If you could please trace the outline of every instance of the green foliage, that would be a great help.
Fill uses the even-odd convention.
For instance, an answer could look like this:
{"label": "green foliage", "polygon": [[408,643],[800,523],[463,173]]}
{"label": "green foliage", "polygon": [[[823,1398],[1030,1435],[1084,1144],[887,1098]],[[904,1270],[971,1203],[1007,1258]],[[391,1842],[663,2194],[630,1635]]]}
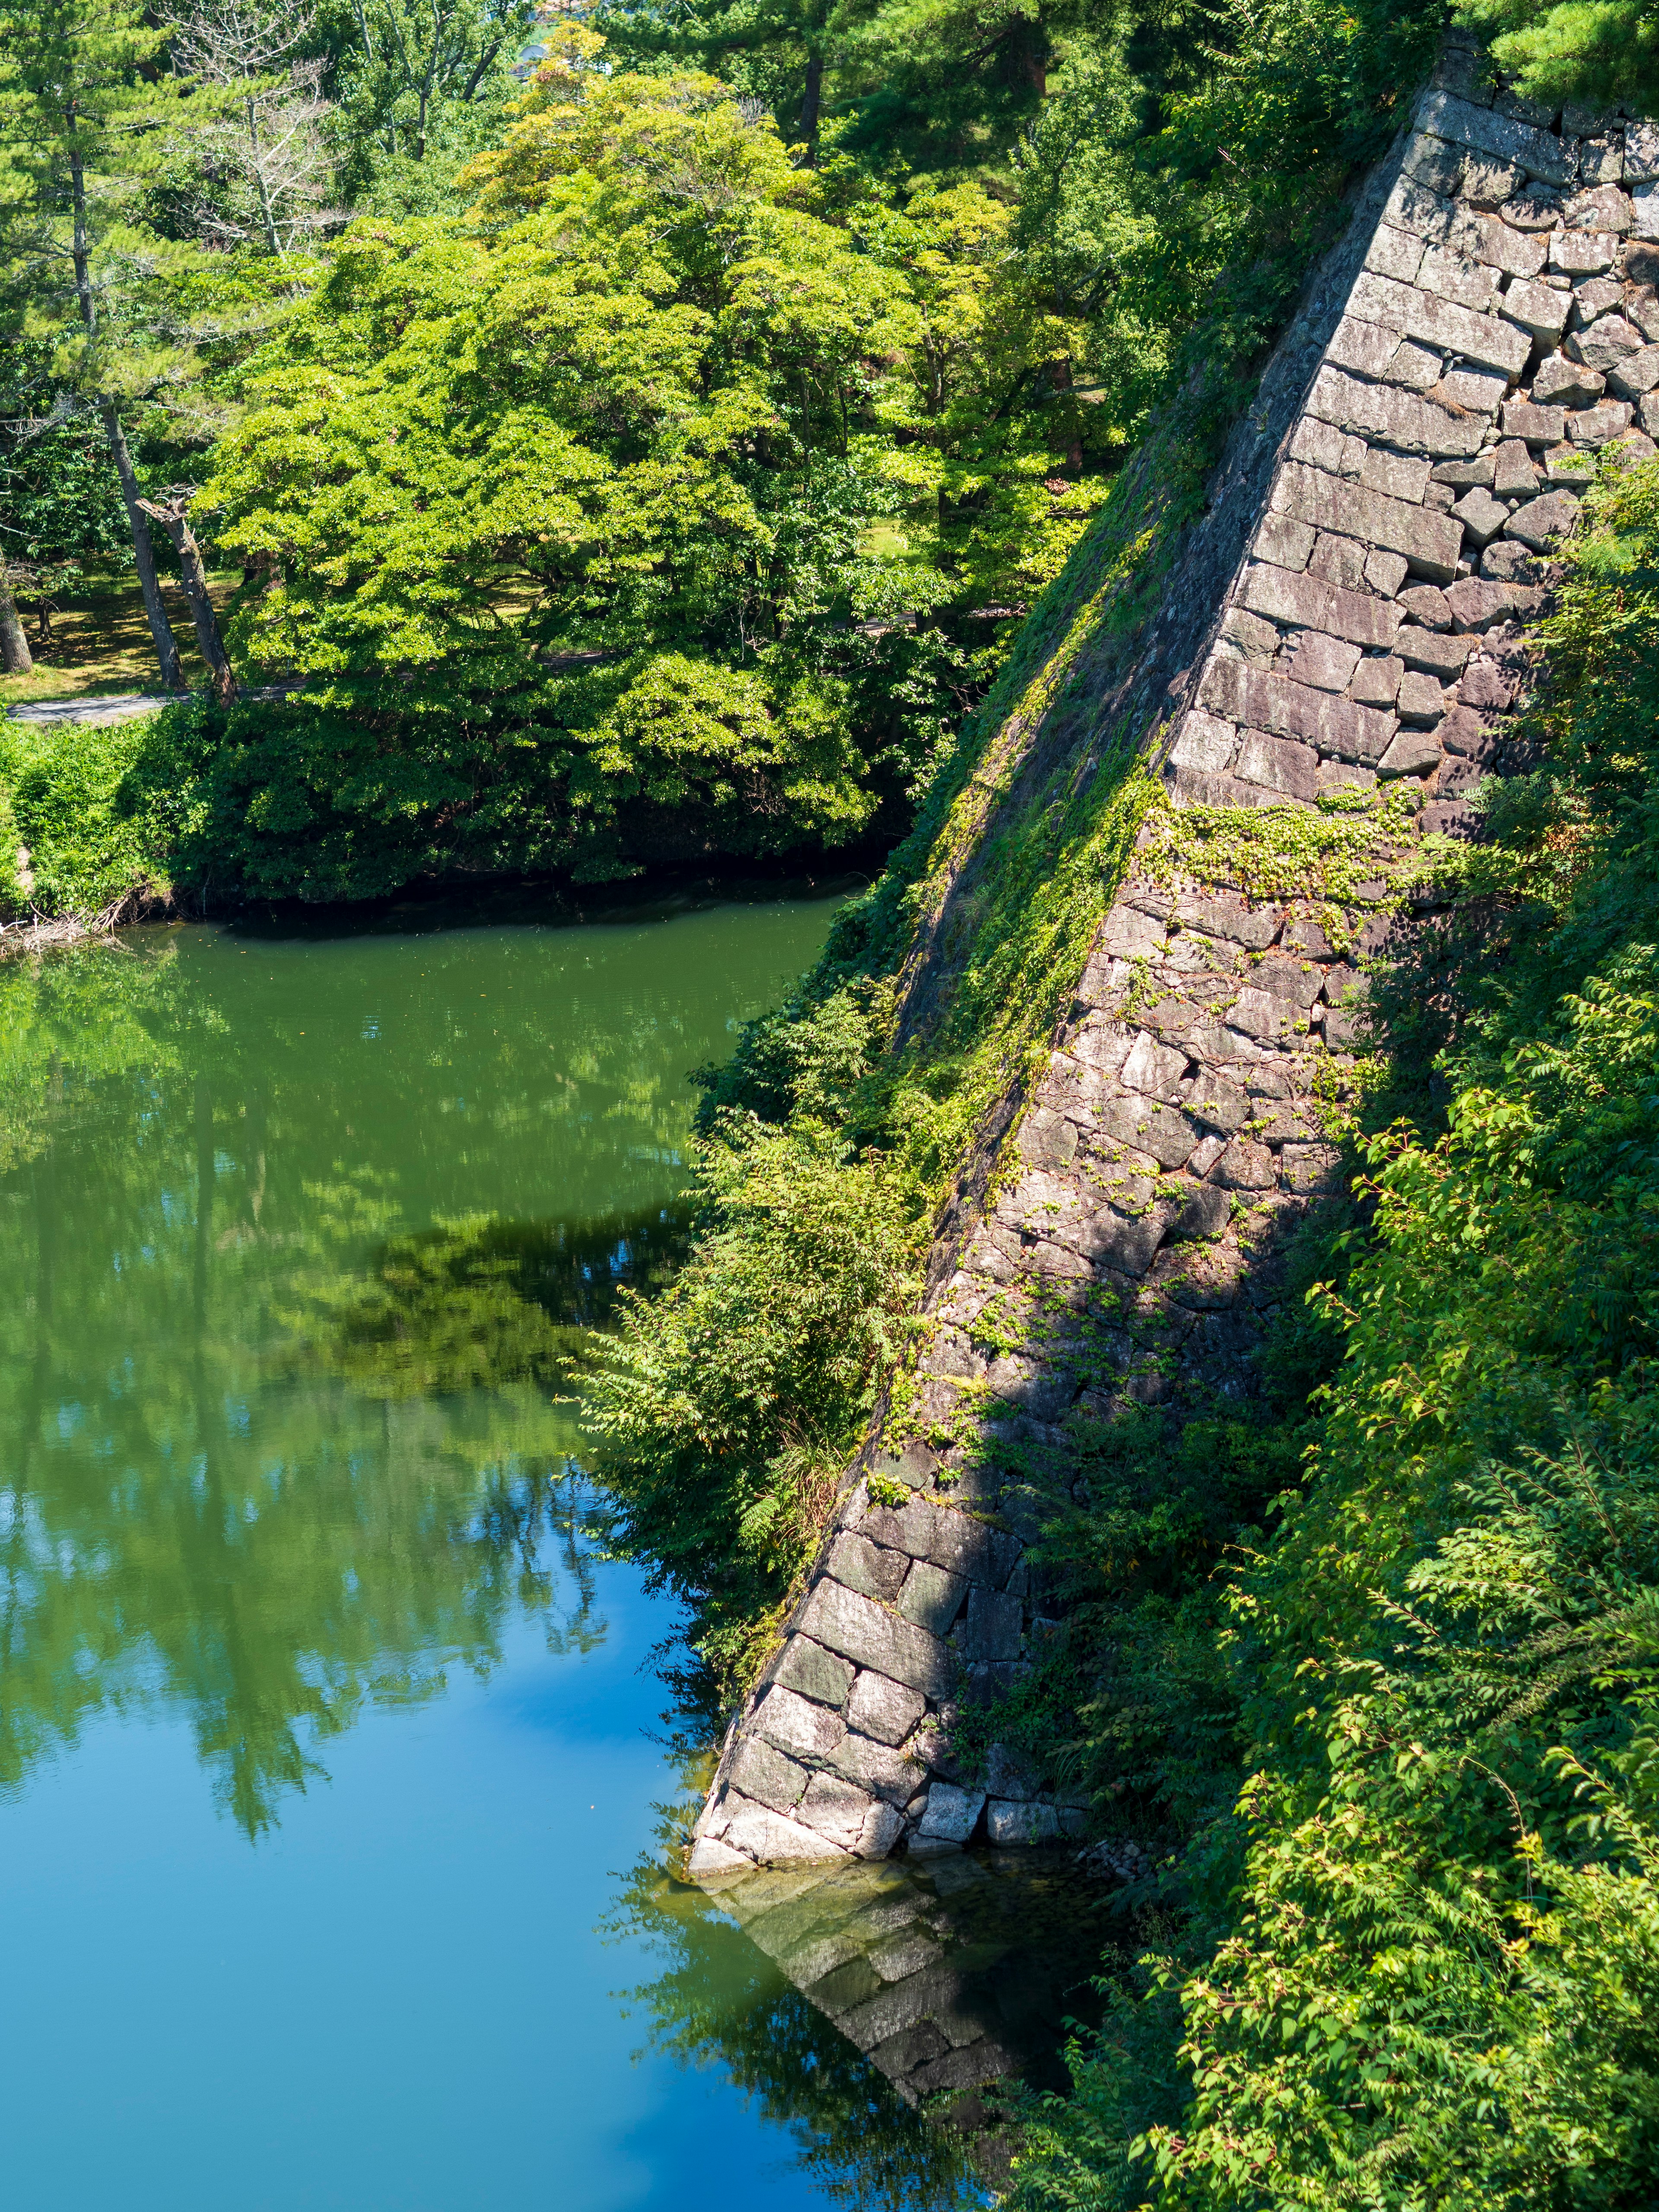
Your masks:
{"label": "green foliage", "polygon": [[724,1689],[743,1675],[769,1628],[775,1607],[811,1556],[844,1458],[905,1346],[914,1291],[906,1224],[891,1177],[851,1161],[842,1142],[810,1121],[780,1130],[733,1115],[703,1156],[697,1243],[689,1263],[654,1301],[624,1297],[616,1339],[605,1346],[587,1393],[590,1423],[601,1442],[600,1468],[621,1510],[618,1540],[699,1607],[698,1654]]}
{"label": "green foliage", "polygon": [[127,804],[127,782],[134,764],[152,742],[146,720],[101,726],[66,723],[30,725],[8,720],[0,724],[0,792],[18,842],[28,852],[29,883],[0,878],[0,897],[13,915],[30,905],[44,913],[113,914],[142,904],[148,895],[167,896],[161,839]]}
{"label": "green foliage", "polygon": [[[1185,2069],[1185,2109],[1122,2090],[1121,2037],[1077,2054],[1078,2104],[1048,2111],[1016,2198],[1038,2207],[1104,2203],[1632,2207],[1646,2202],[1658,2146],[1653,1753],[1659,1551],[1656,1551],[1659,1032],[1654,688],[1659,684],[1659,470],[1611,471],[1547,634],[1552,672],[1536,711],[1548,751],[1539,774],[1488,807],[1492,836],[1449,877],[1488,902],[1502,884],[1506,964],[1484,981],[1445,1066],[1454,1094],[1442,1134],[1396,1124],[1368,1140],[1364,1187],[1371,1224],[1343,1285],[1314,1290],[1311,1310],[1345,1352],[1304,1422],[1306,1471],[1279,1501],[1279,1528],[1227,1578],[1231,1629],[1215,1638],[1206,1694],[1228,1721],[1212,1771],[1247,1776],[1236,1826],[1214,1819],[1189,1850],[1140,2042],[1180,1995],[1180,2043],[1165,2045],[1165,2081]],[[1163,1658],[1152,1677],[1201,1704]]]}
{"label": "green foliage", "polygon": [[1645,0],[1461,0],[1457,18],[1479,33],[1505,73],[1525,95],[1553,108],[1570,100],[1591,107],[1626,103],[1632,113],[1650,112],[1659,101],[1659,26]]}

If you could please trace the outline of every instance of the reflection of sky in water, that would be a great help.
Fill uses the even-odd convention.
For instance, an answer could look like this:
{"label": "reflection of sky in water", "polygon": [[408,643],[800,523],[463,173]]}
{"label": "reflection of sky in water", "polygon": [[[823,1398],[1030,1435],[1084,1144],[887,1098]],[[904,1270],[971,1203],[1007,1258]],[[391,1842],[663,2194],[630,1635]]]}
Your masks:
{"label": "reflection of sky in water", "polygon": [[[651,1730],[665,1699],[645,1664],[674,1619],[627,1568],[595,1561],[568,1466],[579,1437],[538,1380],[558,1303],[653,1265],[672,1228],[692,1093],[685,1078],[811,958],[830,910],[825,903],[716,909],[646,925],[270,942],[187,929],[0,981],[9,1085],[0,1107],[0,1267],[16,1291],[0,1360],[0,1577],[10,1625],[0,1705],[0,1871],[9,1926],[0,2055],[8,2201],[54,2212],[495,2212],[501,2207],[796,2209],[854,2202],[813,2118],[734,2075],[716,2037],[699,2067],[665,2045],[648,1999],[626,2009],[613,1993],[661,1982],[661,1947],[647,1928],[616,1926],[617,1873],[653,1849],[653,1802],[671,1783]],[[742,1969],[769,2005],[788,1995],[758,1953]]]}

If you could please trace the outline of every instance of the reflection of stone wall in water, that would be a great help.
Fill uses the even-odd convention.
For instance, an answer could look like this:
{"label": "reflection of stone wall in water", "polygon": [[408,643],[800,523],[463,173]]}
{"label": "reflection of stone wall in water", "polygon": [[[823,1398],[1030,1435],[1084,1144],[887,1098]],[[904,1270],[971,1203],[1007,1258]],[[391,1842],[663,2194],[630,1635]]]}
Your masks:
{"label": "reflection of stone wall in water", "polygon": [[924,1851],[1064,1832],[1078,1812],[1038,1796],[1005,1759],[972,1780],[951,1762],[952,1710],[1017,1680],[1049,1626],[1025,1556],[1043,1501],[1012,1461],[1067,1485],[1067,1419],[1249,1393],[1264,1319],[1279,1301],[1283,1234],[1337,1168],[1318,1098],[1343,1086],[1364,983],[1353,962],[1382,945],[1395,901],[1386,880],[1425,830],[1467,834],[1470,784],[1515,764],[1504,720],[1526,676],[1520,623],[1543,604],[1549,553],[1609,444],[1651,456],[1659,421],[1659,125],[1574,112],[1555,120],[1494,88],[1481,55],[1453,37],[1408,136],[1369,184],[1346,239],[1316,279],[1215,476],[1210,501],[1104,714],[1158,762],[1175,808],[1301,810],[1334,850],[1342,805],[1403,793],[1413,801],[1360,837],[1340,887],[1254,901],[1177,823],[1143,849],[1101,928],[1046,1067],[1008,1109],[1024,1115],[991,1205],[966,1210],[933,1277],[918,1410],[939,1449],[890,1429],[866,1449],[787,1638],[729,1737],[690,1856],[696,1875],[749,1863]]}
{"label": "reflection of stone wall in water", "polygon": [[[1059,2054],[1067,2021],[1088,2016],[1102,1936],[1092,1926],[1104,1911],[1100,1891],[1080,1881],[1069,1855],[1020,1853],[955,1854],[917,1867],[902,1862],[748,1870],[709,1884],[714,1900],[914,2106],[945,2096],[951,2100],[942,2116],[975,2134],[988,2125],[980,2091],[1012,2076],[1038,2088],[1063,2086]],[[984,2143],[980,2156],[997,2161],[995,2145]]]}

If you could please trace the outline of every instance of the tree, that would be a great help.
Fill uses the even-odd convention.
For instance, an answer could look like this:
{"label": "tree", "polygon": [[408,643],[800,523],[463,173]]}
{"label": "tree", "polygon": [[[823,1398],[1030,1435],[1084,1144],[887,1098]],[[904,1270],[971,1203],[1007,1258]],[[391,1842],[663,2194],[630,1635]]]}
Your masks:
{"label": "tree", "polygon": [[15,0],[0,10],[0,42],[6,56],[0,78],[0,208],[15,297],[24,331],[52,338],[54,377],[97,412],[119,482],[140,584],[163,683],[175,691],[185,688],[177,645],[163,604],[126,418],[190,373],[193,349],[188,331],[181,331],[166,281],[191,262],[191,251],[142,222],[135,204],[143,179],[166,159],[193,95],[200,103],[189,115],[204,121],[216,112],[209,98],[180,77],[165,72],[166,32],[150,27],[135,0]]}
{"label": "tree", "polygon": [[534,15],[533,0],[350,0],[354,39],[341,71],[348,89],[346,105],[362,131],[374,132],[390,158],[402,155],[425,161],[441,111],[471,107],[495,95],[528,36]]}
{"label": "tree", "polygon": [[198,83],[220,88],[227,97],[222,113],[193,143],[209,185],[198,206],[200,228],[216,244],[233,247],[256,240],[273,257],[289,252],[301,237],[328,229],[344,218],[327,205],[334,167],[321,128],[331,108],[319,91],[327,63],[325,55],[304,52],[315,33],[315,14],[298,0],[198,0],[195,7],[169,21],[168,38],[173,69]]}

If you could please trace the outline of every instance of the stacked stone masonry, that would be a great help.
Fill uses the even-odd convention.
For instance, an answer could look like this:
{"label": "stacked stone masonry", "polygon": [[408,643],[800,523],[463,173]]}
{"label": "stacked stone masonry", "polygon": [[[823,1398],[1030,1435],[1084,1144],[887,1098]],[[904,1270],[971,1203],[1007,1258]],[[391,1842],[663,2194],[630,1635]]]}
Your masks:
{"label": "stacked stone masonry", "polygon": [[[1053,1626],[1025,1555],[1043,1510],[1038,1491],[988,1472],[998,1437],[1064,1466],[1063,1419],[1195,1389],[1238,1395],[1278,1290],[1274,1246],[1337,1164],[1316,1105],[1316,1083],[1349,1056],[1363,1018],[1363,958],[1384,936],[1385,884],[1361,884],[1352,934],[1334,945],[1310,902],[1261,904],[1216,884],[1170,888],[1133,870],[1100,931],[1071,1012],[1018,1127],[1018,1159],[932,1298],[915,1404],[863,1455],[805,1597],[759,1689],[733,1727],[693,1841],[694,1875],[793,1859],[928,1853],[1080,1832],[1084,1809],[1043,1795],[1003,1752],[972,1780],[951,1755],[956,1711],[1016,1681]],[[1504,718],[1524,675],[1521,627],[1544,601],[1551,545],[1570,529],[1605,447],[1651,456],[1659,427],[1659,127],[1641,118],[1549,113],[1493,88],[1483,55],[1451,45],[1387,170],[1381,218],[1306,390],[1208,642],[1155,738],[1177,805],[1313,807],[1329,793],[1399,784],[1415,789],[1418,831],[1466,830],[1470,786],[1505,767]]]}

